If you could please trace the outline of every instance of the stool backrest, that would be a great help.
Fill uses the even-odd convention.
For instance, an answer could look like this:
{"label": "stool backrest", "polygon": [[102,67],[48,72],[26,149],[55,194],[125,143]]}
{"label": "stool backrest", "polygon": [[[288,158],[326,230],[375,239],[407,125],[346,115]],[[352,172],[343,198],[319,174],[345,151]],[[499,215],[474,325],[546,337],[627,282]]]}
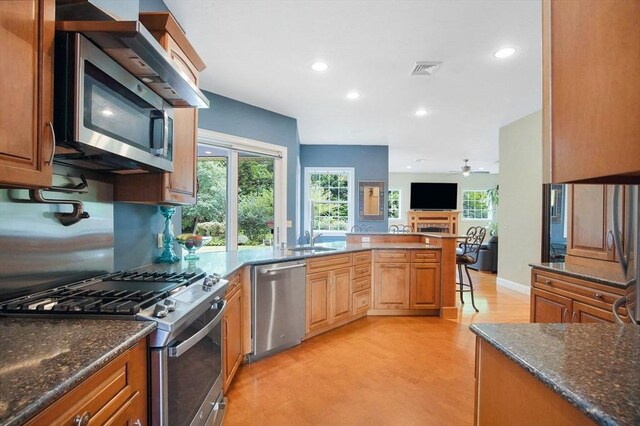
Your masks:
{"label": "stool backrest", "polygon": [[486,235],[486,228],[479,226],[474,227],[470,227],[467,231],[465,240],[458,245],[462,250],[462,254],[470,256],[477,260],[478,253]]}

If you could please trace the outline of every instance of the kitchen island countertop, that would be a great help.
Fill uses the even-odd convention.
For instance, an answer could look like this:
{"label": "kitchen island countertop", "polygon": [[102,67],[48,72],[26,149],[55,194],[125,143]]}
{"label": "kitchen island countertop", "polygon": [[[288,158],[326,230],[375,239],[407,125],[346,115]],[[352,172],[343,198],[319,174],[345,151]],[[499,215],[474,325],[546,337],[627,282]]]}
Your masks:
{"label": "kitchen island countertop", "polygon": [[470,327],[472,331],[581,411],[599,425],[640,425],[640,337],[640,327],[634,324],[572,324],[568,323],[548,324],[475,324]]}
{"label": "kitchen island countertop", "polygon": [[0,335],[3,341],[0,350],[0,424],[7,426],[22,424],[36,413],[45,408],[153,331],[156,326],[155,322],[121,320],[0,318]]}

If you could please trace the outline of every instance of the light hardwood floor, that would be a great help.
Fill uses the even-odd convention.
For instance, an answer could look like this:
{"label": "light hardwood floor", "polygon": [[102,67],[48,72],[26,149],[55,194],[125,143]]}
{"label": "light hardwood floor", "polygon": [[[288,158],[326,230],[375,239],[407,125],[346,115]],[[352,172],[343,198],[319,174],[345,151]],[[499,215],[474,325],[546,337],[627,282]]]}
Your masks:
{"label": "light hardwood floor", "polygon": [[481,313],[475,313],[471,306],[469,293],[465,294],[466,303],[456,320],[443,320],[436,317],[368,317],[311,339],[292,349],[252,364],[242,364],[228,393],[229,403],[224,425],[294,425],[345,425],[471,425],[473,421],[475,336],[468,329],[469,324],[481,322],[529,322],[529,296],[496,286],[495,275],[472,272],[476,289],[476,304]]}

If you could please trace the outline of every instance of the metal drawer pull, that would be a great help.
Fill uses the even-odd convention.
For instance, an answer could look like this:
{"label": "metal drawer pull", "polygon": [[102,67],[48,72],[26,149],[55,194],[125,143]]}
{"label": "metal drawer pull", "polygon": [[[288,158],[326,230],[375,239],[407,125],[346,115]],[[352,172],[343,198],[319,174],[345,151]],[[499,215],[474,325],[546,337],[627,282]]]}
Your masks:
{"label": "metal drawer pull", "polygon": [[603,294],[599,293],[595,293],[594,297],[598,299],[603,299],[604,295],[603,297]]}
{"label": "metal drawer pull", "polygon": [[546,280],[543,282],[547,285],[552,285],[552,282],[550,280]]}
{"label": "metal drawer pull", "polygon": [[571,322],[573,323],[576,322],[575,319],[577,315],[577,311],[574,311],[572,314],[571,318]]}
{"label": "metal drawer pull", "polygon": [[86,412],[81,415],[76,415],[73,420],[73,425],[76,426],[87,426],[91,418],[90,412]]}
{"label": "metal drawer pull", "polygon": [[568,308],[567,310],[565,307],[564,312],[562,315],[562,322],[564,323],[568,322],[565,320],[567,319],[566,316],[567,318]]}

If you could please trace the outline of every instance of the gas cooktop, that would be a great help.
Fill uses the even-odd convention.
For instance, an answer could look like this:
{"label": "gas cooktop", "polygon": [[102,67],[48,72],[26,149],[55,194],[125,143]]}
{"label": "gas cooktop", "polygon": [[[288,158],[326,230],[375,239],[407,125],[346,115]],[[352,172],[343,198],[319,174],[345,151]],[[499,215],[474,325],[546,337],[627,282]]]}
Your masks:
{"label": "gas cooktop", "polygon": [[49,315],[53,316],[68,315],[92,316],[96,315],[133,317],[141,311],[168,297],[195,282],[204,278],[205,274],[201,272],[166,273],[160,272],[117,272],[87,280],[66,285],[1,302],[0,303],[0,314]]}

